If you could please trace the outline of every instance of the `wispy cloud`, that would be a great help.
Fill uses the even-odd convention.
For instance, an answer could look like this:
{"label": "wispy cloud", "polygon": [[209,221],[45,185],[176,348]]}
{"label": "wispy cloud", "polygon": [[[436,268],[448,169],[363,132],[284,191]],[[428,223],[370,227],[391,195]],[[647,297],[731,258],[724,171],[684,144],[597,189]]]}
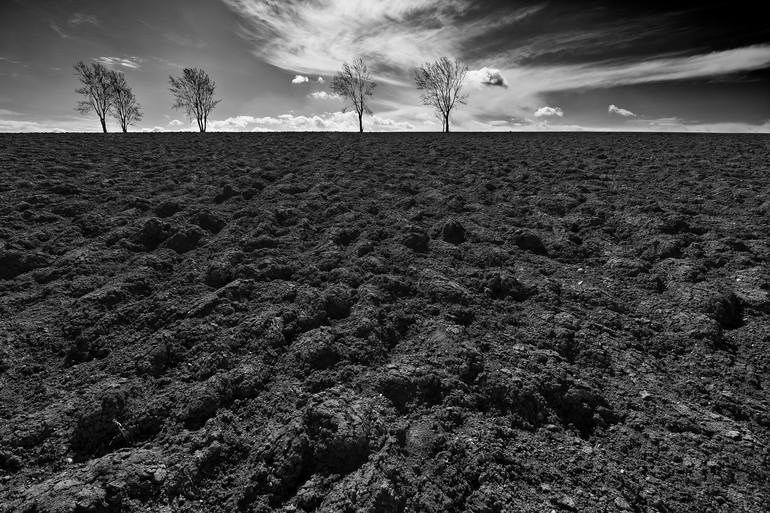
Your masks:
{"label": "wispy cloud", "polygon": [[98,123],[89,122],[85,120],[71,121],[45,120],[13,119],[0,119],[0,132],[25,133],[48,132],[83,132],[101,130],[98,126]]}
{"label": "wispy cloud", "polygon": [[291,83],[297,85],[309,82],[309,78],[307,76],[299,75],[295,75],[295,76],[291,81]]}
{"label": "wispy cloud", "polygon": [[557,107],[544,106],[539,108],[534,112],[534,116],[538,118],[543,117],[552,117],[554,116],[563,118],[564,114],[561,108]]}
{"label": "wispy cloud", "polygon": [[65,39],[71,39],[71,36],[63,31],[55,22],[51,21],[50,23],[49,21],[49,28],[55,32],[60,38]]}
{"label": "wispy cloud", "polygon": [[94,15],[90,15],[82,13],[73,13],[67,21],[67,24],[72,27],[77,27],[89,24],[95,26],[100,26],[100,22],[98,18]]}
{"label": "wispy cloud", "polygon": [[134,57],[130,59],[126,58],[110,57],[101,56],[92,60],[99,62],[107,66],[112,67],[116,67],[118,66],[131,69],[137,69],[140,67],[141,59]]}
{"label": "wispy cloud", "polygon": [[765,68],[770,65],[770,45],[754,45],[746,47],[697,55],[655,58],[619,64],[605,63],[517,68],[504,71],[508,75],[513,75],[516,83],[533,90],[541,92],[588,88],[600,88],[656,82],[703,78]]}
{"label": "wispy cloud", "polygon": [[539,7],[515,10],[504,16],[486,11],[482,12],[469,0],[321,0],[310,2],[291,0],[222,0],[243,19],[245,36],[254,42],[254,52],[269,63],[278,67],[303,73],[330,74],[337,70],[341,62],[348,62],[358,56],[363,56],[388,69],[409,67],[443,55],[458,55],[463,41],[486,34],[494,28],[512,24],[536,11]]}
{"label": "wispy cloud", "polygon": [[611,103],[608,108],[608,113],[612,114],[616,114],[626,118],[636,117],[636,114],[631,111],[617,106]]}

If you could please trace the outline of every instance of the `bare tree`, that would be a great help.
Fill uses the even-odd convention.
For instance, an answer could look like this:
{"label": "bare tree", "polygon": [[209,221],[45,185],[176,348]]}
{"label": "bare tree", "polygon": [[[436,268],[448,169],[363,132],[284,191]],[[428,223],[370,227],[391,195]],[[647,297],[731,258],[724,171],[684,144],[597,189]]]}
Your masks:
{"label": "bare tree", "polygon": [[112,107],[112,114],[119,122],[123,132],[127,132],[129,127],[142,119],[142,112],[134,94],[127,82],[123,73],[113,71],[111,74],[111,82],[114,99]]}
{"label": "bare tree", "polygon": [[204,70],[197,68],[185,68],[181,77],[170,77],[171,91],[175,98],[174,109],[184,109],[189,119],[195,116],[200,132],[206,132],[208,117],[213,108],[222,100],[214,98],[215,83]]}
{"label": "bare tree", "polygon": [[104,133],[107,133],[106,118],[113,105],[114,99],[114,92],[111,78],[113,73],[100,63],[86,64],[80,60],[74,67],[76,74],[83,86],[75,91],[85,98],[77,102],[76,110],[85,115],[93,110],[98,115]]}
{"label": "bare tree", "polygon": [[457,60],[451,61],[445,56],[432,63],[426,63],[413,71],[417,89],[422,91],[421,98],[423,104],[434,108],[436,115],[443,123],[443,132],[450,132],[450,113],[456,104],[467,104],[468,94],[460,93],[469,68]]}
{"label": "bare tree", "polygon": [[360,132],[364,132],[362,118],[364,113],[372,114],[371,110],[368,106],[368,97],[372,96],[376,83],[371,80],[371,75],[366,64],[362,58],[358,58],[353,61],[352,66],[345,62],[342,69],[334,76],[331,87],[332,92],[349,100],[352,103],[344,108],[343,113],[352,106],[355,110],[358,116]]}

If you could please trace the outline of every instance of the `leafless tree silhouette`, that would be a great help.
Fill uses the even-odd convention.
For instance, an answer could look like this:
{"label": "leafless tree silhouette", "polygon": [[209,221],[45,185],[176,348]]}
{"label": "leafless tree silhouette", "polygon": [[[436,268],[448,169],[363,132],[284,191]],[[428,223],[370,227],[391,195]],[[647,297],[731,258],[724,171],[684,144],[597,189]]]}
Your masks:
{"label": "leafless tree silhouette", "polygon": [[351,105],[346,106],[343,112],[352,106],[355,110],[358,116],[360,132],[364,132],[362,118],[364,113],[372,114],[371,110],[368,106],[368,97],[372,96],[376,83],[371,80],[371,75],[366,64],[362,58],[358,58],[353,61],[352,66],[345,62],[342,69],[334,76],[331,87],[332,92],[350,101]]}
{"label": "leafless tree silhouette", "polygon": [[181,77],[170,76],[171,91],[175,98],[174,109],[184,109],[186,114],[190,119],[194,116],[197,122],[200,132],[206,132],[208,117],[213,108],[222,100],[214,98],[215,83],[204,70],[197,68],[185,68]]}
{"label": "leafless tree silhouette", "polygon": [[106,117],[112,108],[114,101],[114,91],[112,85],[112,78],[113,72],[100,63],[85,64],[82,60],[74,66],[76,74],[83,86],[75,91],[85,98],[77,102],[76,110],[83,114],[85,114],[95,111],[100,120],[103,132],[107,134]]}
{"label": "leafless tree silhouette", "polygon": [[422,91],[421,98],[423,104],[434,108],[436,115],[443,123],[443,132],[450,132],[450,113],[456,104],[467,104],[468,94],[460,93],[469,68],[457,60],[451,61],[445,56],[432,63],[426,63],[413,71],[417,89]]}
{"label": "leafless tree silhouette", "polygon": [[121,128],[124,133],[128,131],[128,127],[134,124],[142,119],[142,112],[134,94],[127,82],[123,73],[113,71],[111,74],[111,84],[113,91],[113,99],[112,112],[114,117],[119,121]]}

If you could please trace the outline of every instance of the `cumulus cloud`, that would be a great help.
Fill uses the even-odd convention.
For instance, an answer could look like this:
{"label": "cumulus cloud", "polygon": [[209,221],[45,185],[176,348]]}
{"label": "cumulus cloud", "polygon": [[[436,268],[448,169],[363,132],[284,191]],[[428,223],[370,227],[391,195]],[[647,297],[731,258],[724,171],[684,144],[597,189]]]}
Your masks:
{"label": "cumulus cloud", "polygon": [[295,76],[291,81],[291,83],[296,85],[305,83],[309,82],[309,78],[305,76],[301,75],[295,75]]}
{"label": "cumulus cloud", "polygon": [[555,116],[559,117],[563,117],[564,114],[561,108],[557,107],[543,106],[535,111],[534,116],[538,118],[543,117],[551,117]]}
{"label": "cumulus cloud", "polygon": [[323,77],[319,76],[317,78],[317,82],[321,84],[323,84],[325,81]]}
{"label": "cumulus cloud", "polygon": [[617,114],[624,117],[628,118],[632,117],[636,117],[636,114],[626,109],[617,106],[611,103],[608,108],[608,113],[613,114]]}
{"label": "cumulus cloud", "polygon": [[314,99],[321,100],[335,100],[341,98],[337,95],[332,93],[328,93],[324,91],[317,91],[308,95]]}
{"label": "cumulus cloud", "polygon": [[498,69],[493,69],[484,67],[478,70],[471,70],[468,72],[467,79],[472,83],[476,83],[488,86],[497,86],[507,88],[508,84],[506,80]]}
{"label": "cumulus cloud", "polygon": [[89,15],[82,13],[74,13],[67,21],[68,25],[73,27],[77,27],[83,25],[90,24],[98,27],[100,23],[98,18],[94,15]]}
{"label": "cumulus cloud", "polygon": [[136,58],[129,59],[125,58],[111,57],[99,57],[94,59],[94,61],[99,62],[105,65],[110,67],[114,67],[118,66],[133,69],[138,69],[140,65],[140,60]]}
{"label": "cumulus cloud", "polygon": [[183,126],[184,124],[183,122],[177,119],[175,119],[169,122],[169,126],[176,127]]}
{"label": "cumulus cloud", "polygon": [[[209,121],[210,131],[250,131],[254,132],[283,131],[358,131],[358,119],[354,112],[343,113],[336,112],[307,116],[303,115],[287,114],[271,117],[257,117],[244,115],[232,117],[222,120]],[[374,115],[366,118],[366,130],[375,132],[390,131],[404,131],[413,130],[414,126],[410,123]]]}

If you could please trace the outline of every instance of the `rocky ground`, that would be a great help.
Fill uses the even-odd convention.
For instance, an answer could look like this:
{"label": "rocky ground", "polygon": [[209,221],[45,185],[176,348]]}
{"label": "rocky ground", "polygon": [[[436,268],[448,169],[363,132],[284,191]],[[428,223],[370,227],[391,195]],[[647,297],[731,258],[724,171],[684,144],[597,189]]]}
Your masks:
{"label": "rocky ground", "polygon": [[767,136],[598,134],[404,134],[237,134],[6,135],[0,136],[0,512],[207,512],[762,512],[770,504],[770,140]]}

